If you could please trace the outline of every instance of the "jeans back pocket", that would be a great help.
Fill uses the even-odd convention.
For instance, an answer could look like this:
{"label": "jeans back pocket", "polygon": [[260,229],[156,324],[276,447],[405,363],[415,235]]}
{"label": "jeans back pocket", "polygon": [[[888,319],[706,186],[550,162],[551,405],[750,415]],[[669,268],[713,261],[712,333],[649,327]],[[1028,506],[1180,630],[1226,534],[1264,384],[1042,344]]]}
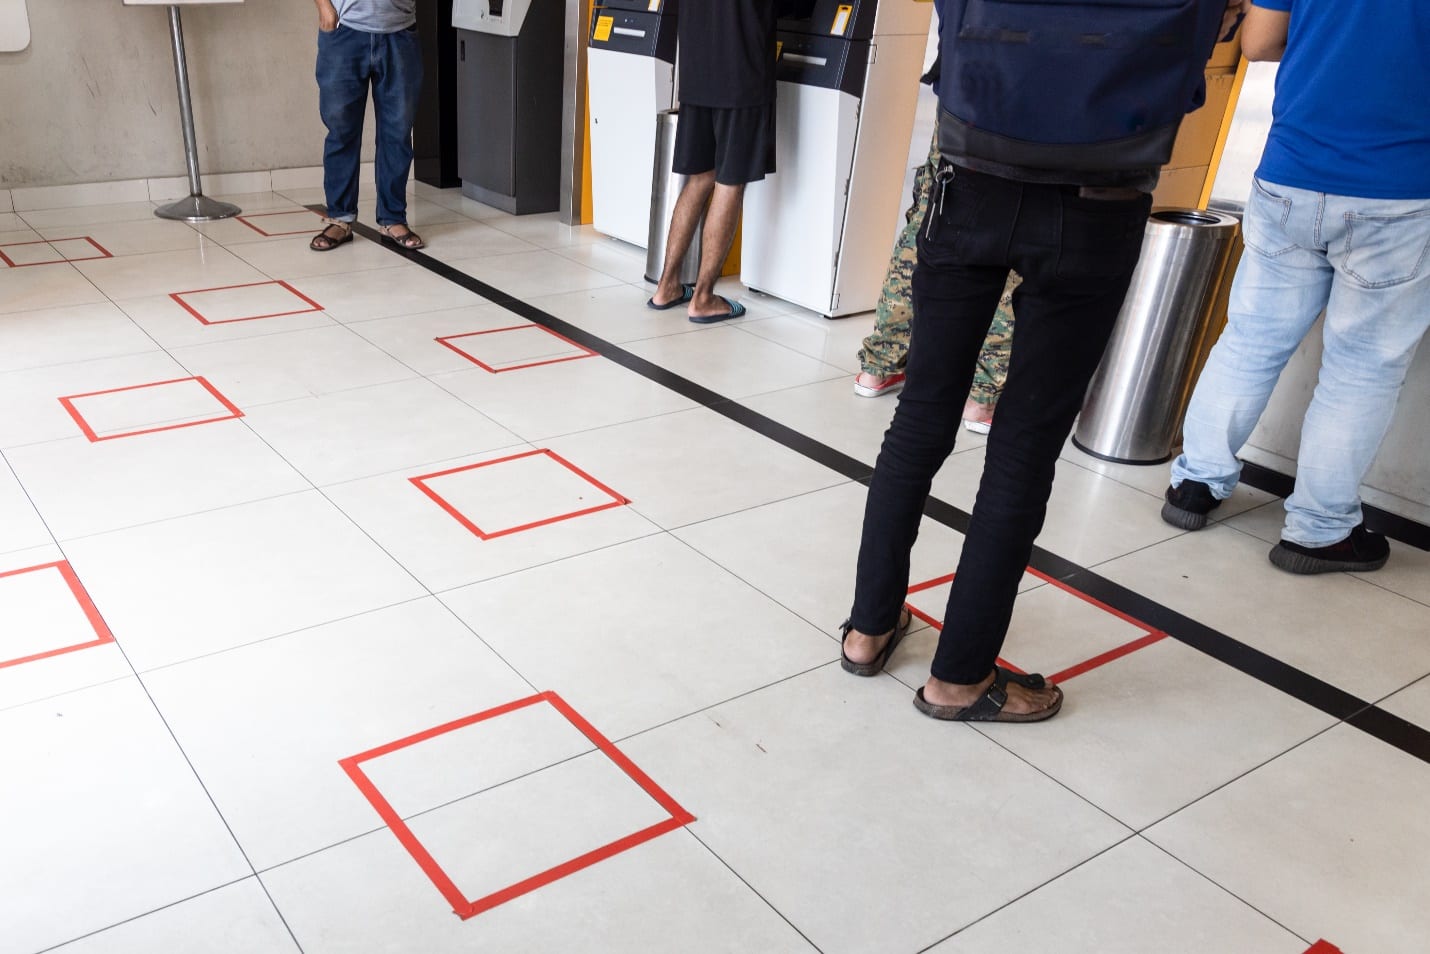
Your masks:
{"label": "jeans back pocket", "polygon": [[1365,288],[1383,288],[1410,282],[1430,266],[1430,208],[1402,214],[1384,214],[1346,213],[1346,253],[1344,271]]}

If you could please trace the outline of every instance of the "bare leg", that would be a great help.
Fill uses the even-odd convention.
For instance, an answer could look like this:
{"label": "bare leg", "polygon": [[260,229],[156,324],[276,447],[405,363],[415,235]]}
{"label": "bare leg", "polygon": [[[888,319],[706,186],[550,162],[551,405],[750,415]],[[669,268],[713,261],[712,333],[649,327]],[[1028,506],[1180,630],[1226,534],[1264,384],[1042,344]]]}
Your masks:
{"label": "bare leg", "polygon": [[684,292],[679,280],[680,267],[692,243],[697,228],[715,189],[715,175],[713,171],[688,177],[677,200],[668,234],[665,260],[661,278],[652,301],[657,305],[664,305],[682,299]]}
{"label": "bare leg", "polygon": [[745,187],[715,184],[702,238],[703,244],[699,275],[689,312],[690,316],[707,316],[725,314],[729,309],[725,302],[715,296],[714,289],[730,251],[740,218]]}

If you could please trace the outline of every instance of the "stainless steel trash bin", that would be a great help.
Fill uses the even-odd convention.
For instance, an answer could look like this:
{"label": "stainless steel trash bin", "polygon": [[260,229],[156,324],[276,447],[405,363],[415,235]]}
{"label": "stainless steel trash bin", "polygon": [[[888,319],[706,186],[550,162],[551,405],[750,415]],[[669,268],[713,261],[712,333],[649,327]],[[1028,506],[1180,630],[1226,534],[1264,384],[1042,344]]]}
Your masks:
{"label": "stainless steel trash bin", "polygon": [[[686,180],[685,176],[676,174],[672,171],[679,110],[666,110],[656,114],[657,127],[651,191],[651,200],[645,279],[651,283],[659,282],[663,269],[670,224],[677,200]],[[698,227],[680,270],[680,281],[685,284],[697,281],[701,251],[701,228]]]}
{"label": "stainless steel trash bin", "polygon": [[1089,388],[1073,438],[1075,446],[1094,457],[1119,463],[1154,464],[1168,460],[1177,442],[1203,353],[1211,346],[1210,331],[1217,292],[1224,278],[1239,225],[1236,217],[1215,211],[1164,209],[1153,212],[1147,225],[1142,252],[1107,350]]}

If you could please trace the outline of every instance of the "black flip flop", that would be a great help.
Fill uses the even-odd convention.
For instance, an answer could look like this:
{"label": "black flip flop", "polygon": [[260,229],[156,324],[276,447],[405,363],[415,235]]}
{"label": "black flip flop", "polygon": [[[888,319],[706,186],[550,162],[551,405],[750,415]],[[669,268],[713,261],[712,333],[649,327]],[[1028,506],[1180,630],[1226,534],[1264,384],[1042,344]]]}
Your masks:
{"label": "black flip flop", "polygon": [[742,317],[748,312],[742,303],[721,296],[716,296],[728,305],[730,310],[727,312],[714,315],[698,316],[692,315],[688,317],[691,322],[704,324],[714,323]]}
{"label": "black flip flop", "polygon": [[663,311],[686,305],[691,301],[694,295],[694,286],[690,284],[684,284],[682,287],[682,297],[662,305],[655,304],[653,297],[647,301],[646,306],[652,310]]}
{"label": "black flip flop", "polygon": [[974,703],[963,707],[939,705],[927,702],[921,686],[916,692],[913,705],[922,713],[932,718],[944,721],[1024,723],[1045,721],[1056,715],[1060,710],[1064,697],[1060,687],[1051,687],[1057,696],[1053,704],[1038,712],[1023,714],[1004,713],[1003,708],[1007,701],[1006,687],[1009,681],[1031,689],[1042,689],[1048,686],[1041,674],[1016,674],[1002,667],[995,667],[994,681]]}
{"label": "black flip flop", "polygon": [[887,643],[875,659],[867,663],[856,663],[843,653],[843,643],[852,627],[849,619],[841,625],[841,665],[844,670],[858,676],[872,677],[883,671],[894,651],[907,633],[912,623],[912,613],[906,608],[901,608],[899,619]]}

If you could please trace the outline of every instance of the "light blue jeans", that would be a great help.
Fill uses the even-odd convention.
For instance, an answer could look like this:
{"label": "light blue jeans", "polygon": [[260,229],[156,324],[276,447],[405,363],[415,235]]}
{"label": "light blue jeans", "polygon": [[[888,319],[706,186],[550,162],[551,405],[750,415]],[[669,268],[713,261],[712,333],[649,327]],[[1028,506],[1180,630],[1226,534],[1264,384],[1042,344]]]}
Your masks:
{"label": "light blue jeans", "polygon": [[1187,478],[1208,484],[1216,498],[1230,497],[1242,467],[1235,456],[1252,433],[1287,362],[1324,310],[1324,354],[1314,395],[1303,421],[1295,490],[1287,500],[1282,540],[1314,548],[1343,541],[1362,519],[1359,488],[1388,429],[1409,364],[1430,323],[1430,200],[1376,200],[1317,193],[1256,180],[1244,219],[1245,252],[1232,289],[1229,324],[1215,346],[1197,384],[1185,421],[1183,453],[1172,464],[1171,481],[1175,487]]}

